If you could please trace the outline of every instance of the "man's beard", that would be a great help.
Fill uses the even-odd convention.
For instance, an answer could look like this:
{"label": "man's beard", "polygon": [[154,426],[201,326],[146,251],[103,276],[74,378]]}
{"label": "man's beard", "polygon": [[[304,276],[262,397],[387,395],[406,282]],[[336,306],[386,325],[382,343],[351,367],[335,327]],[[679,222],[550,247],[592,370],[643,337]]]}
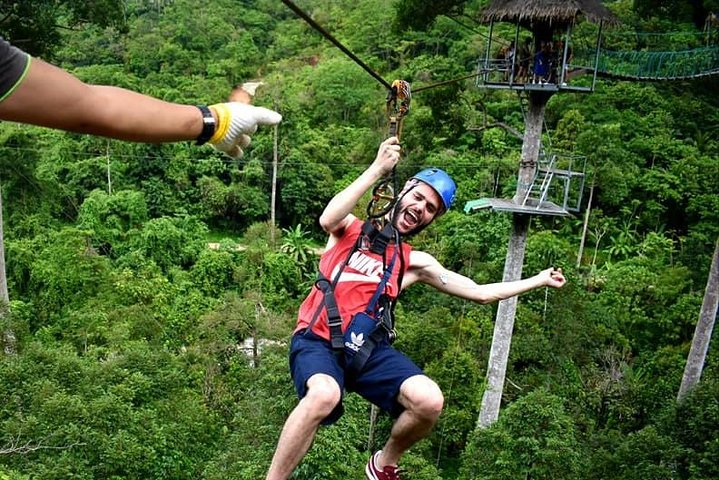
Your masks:
{"label": "man's beard", "polygon": [[[390,220],[394,228],[399,231],[398,227],[396,222],[403,210],[402,201],[404,194],[398,200],[390,215]],[[428,223],[419,225],[411,230],[407,232],[401,234],[402,237],[408,238],[414,236],[418,234],[433,222],[428,222]]]}

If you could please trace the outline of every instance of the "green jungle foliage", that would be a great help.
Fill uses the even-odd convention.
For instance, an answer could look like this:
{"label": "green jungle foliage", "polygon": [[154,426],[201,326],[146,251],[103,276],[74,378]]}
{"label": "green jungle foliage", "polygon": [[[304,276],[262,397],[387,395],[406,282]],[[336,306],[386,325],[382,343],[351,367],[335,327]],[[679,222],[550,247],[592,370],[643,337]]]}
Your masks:
{"label": "green jungle foliage", "polygon": [[[0,354],[0,480],[258,479],[264,476],[285,418],[297,402],[287,367],[287,345],[298,307],[313,280],[322,233],[316,220],[329,199],[368,165],[387,129],[382,86],[278,1],[110,0],[102,2],[2,2],[0,30],[9,40],[33,38],[32,53],[47,57],[86,81],[125,87],[171,101],[208,104],[223,101],[238,82],[262,79],[255,103],[280,110],[276,225],[270,226],[274,129],[259,129],[245,157],[234,162],[203,146],[133,144],[8,123],[0,123],[0,171],[10,308],[0,328],[15,335],[17,354]],[[690,81],[642,83],[599,78],[596,92],[555,94],[547,104],[543,144],[589,159],[582,212],[567,218],[533,218],[523,270],[527,276],[551,265],[562,266],[570,282],[563,290],[529,292],[520,299],[500,419],[489,430],[476,429],[496,306],[474,305],[419,286],[406,291],[397,310],[400,347],[439,382],[447,403],[437,428],[402,460],[409,480],[500,479],[714,479],[719,477],[719,379],[716,349],[710,349],[701,383],[680,405],[675,401],[719,230],[719,75]],[[513,196],[521,150],[522,106],[513,92],[479,89],[471,78],[415,93],[403,133],[404,158],[397,171],[402,180],[424,165],[446,168],[459,184],[457,207],[412,241],[415,247],[432,253],[445,265],[484,284],[501,280],[512,217],[503,213],[461,211],[469,199]],[[486,1],[301,0],[297,4],[386,80],[404,78],[416,88],[471,74],[486,47],[487,26],[472,21]],[[293,479],[360,479],[370,450],[381,446],[392,424],[381,414],[369,447],[369,404],[349,394],[344,418],[332,428],[323,428]],[[703,33],[696,15],[719,8],[716,2],[663,1],[657,10],[646,1],[615,0],[607,3],[630,31]],[[584,249],[579,253],[590,183],[594,189]],[[494,31],[507,42],[513,38],[511,25]]]}

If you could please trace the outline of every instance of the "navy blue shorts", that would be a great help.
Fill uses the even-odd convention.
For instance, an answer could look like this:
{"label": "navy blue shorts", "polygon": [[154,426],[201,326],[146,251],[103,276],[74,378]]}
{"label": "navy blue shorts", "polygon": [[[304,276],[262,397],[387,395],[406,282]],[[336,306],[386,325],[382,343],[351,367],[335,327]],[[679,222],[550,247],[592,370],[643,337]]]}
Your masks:
{"label": "navy blue shorts", "polygon": [[[332,350],[330,342],[308,331],[302,331],[292,336],[290,352],[290,370],[296,390],[300,399],[307,394],[307,382],[311,376],[320,373],[326,374],[335,379],[344,395],[345,389],[350,392],[355,392],[388,413],[394,418],[398,417],[405,408],[397,402],[401,384],[410,377],[423,374],[422,370],[403,354],[394,348],[386,341],[379,343],[375,348],[358,376],[346,375],[343,354],[337,354]],[[342,415],[344,410],[341,399],[331,414],[322,421],[323,426],[335,423]]]}

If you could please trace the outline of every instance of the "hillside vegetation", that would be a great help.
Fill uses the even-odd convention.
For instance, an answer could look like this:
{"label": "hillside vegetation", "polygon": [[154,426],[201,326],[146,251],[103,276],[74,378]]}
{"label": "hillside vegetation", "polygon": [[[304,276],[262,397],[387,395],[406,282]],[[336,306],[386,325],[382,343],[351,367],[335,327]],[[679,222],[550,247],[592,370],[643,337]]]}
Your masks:
{"label": "hillside vegetation", "polygon": [[[287,344],[299,305],[315,278],[316,246],[325,242],[317,220],[327,201],[370,163],[387,129],[384,87],[278,1],[107,0],[76,11],[73,2],[36,2],[16,20],[48,34],[26,34],[0,24],[0,33],[11,41],[29,35],[36,41],[26,47],[89,82],[125,87],[171,101],[201,104],[221,103],[238,82],[263,80],[254,103],[279,110],[285,118],[278,129],[277,226],[270,226],[274,129],[261,127],[243,159],[234,162],[208,148],[186,143],[162,145],[133,144],[3,122],[0,126],[0,175],[10,308],[0,327],[17,338],[16,354],[0,354],[0,480],[211,480],[263,478],[285,418],[296,402],[287,363]],[[551,265],[562,266],[569,283],[564,289],[529,293],[520,299],[499,422],[487,430],[476,430],[496,305],[480,306],[416,286],[404,293],[397,310],[400,349],[414,359],[444,389],[446,407],[434,432],[402,461],[409,480],[531,479],[570,480],[719,479],[719,378],[716,349],[710,349],[701,383],[683,403],[676,400],[719,231],[719,75],[691,81],[646,83],[600,79],[593,94],[555,94],[547,104],[544,144],[589,160],[582,212],[567,218],[535,217],[532,222],[524,266],[525,276]],[[449,267],[482,283],[501,280],[512,217],[487,211],[464,214],[465,202],[483,197],[512,197],[521,150],[522,108],[516,93],[481,89],[469,78],[416,93],[403,132],[404,157],[397,173],[403,180],[423,165],[444,167],[459,184],[456,207],[411,242]],[[487,26],[470,22],[486,1],[466,1],[462,23],[413,6],[410,0],[300,0],[298,5],[385,79],[405,78],[417,88],[472,73],[486,46]],[[323,429],[293,478],[298,480],[361,479],[368,454],[369,404],[349,394],[344,418],[334,427]],[[629,31],[703,33],[692,16],[691,2],[661,2],[661,8],[647,8],[647,2],[607,1]],[[380,416],[372,448],[379,446],[391,428],[389,417]],[[590,184],[594,189],[584,249],[580,247]],[[240,346],[263,339],[257,357]],[[504,25],[494,34],[511,41],[513,28]],[[402,29],[408,11],[421,23]]]}

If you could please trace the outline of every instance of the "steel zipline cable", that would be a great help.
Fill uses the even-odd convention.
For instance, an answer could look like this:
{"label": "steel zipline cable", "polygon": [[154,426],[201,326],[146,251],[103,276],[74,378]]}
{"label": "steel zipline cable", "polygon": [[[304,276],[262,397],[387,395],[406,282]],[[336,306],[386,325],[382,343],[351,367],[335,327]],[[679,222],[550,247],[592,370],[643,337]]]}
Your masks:
{"label": "steel zipline cable", "polygon": [[[391,91],[393,87],[375,71],[367,65],[352,52],[296,5],[290,0],[282,0],[282,2],[301,18],[328,40],[332,43],[386,88]],[[425,86],[419,88],[413,89],[414,93],[449,84],[477,76],[477,73],[471,74]]]}
{"label": "steel zipline cable", "polygon": [[438,87],[457,82],[463,80],[475,77],[477,76],[477,73],[474,73],[466,75],[460,77],[432,84],[417,88],[413,89],[413,93],[417,93],[426,90]]}
{"label": "steel zipline cable", "polygon": [[290,0],[281,0],[286,5],[301,18],[321,34],[373,77],[389,90],[392,88],[389,82],[385,80],[376,72],[359,59],[359,58],[328,32],[318,24],[308,15],[298,7]]}

